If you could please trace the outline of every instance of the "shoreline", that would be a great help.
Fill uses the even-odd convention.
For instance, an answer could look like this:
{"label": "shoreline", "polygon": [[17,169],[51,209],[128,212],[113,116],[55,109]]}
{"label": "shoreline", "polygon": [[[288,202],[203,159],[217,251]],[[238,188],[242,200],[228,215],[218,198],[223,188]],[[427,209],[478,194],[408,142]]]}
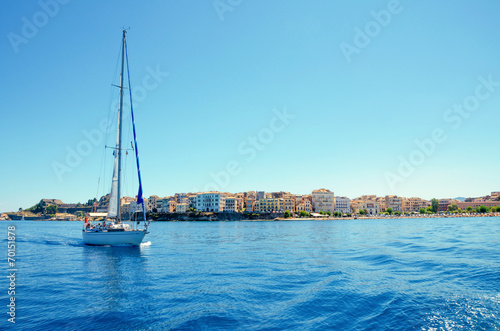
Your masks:
{"label": "shoreline", "polygon": [[[420,215],[420,214],[408,216],[398,216],[394,215],[390,216],[383,216],[377,215],[373,216],[343,217],[313,217],[301,218],[291,217],[287,218],[281,217],[269,218],[239,219],[229,220],[231,219],[198,219],[194,218],[174,219],[151,220],[151,222],[233,222],[242,221],[246,222],[279,221],[305,221],[316,220],[320,221],[343,220],[369,220],[392,219],[417,219],[440,218],[465,218],[488,217],[500,217],[500,213],[496,212],[497,213],[473,214],[468,214],[434,215],[436,214],[428,215]],[[0,220],[0,222],[38,222],[42,221],[55,222],[83,222],[84,218],[80,219],[71,220],[65,219],[35,219],[31,220],[27,219],[23,220]]]}
{"label": "shoreline", "polygon": [[388,219],[415,219],[438,218],[464,218],[487,217],[500,217],[500,213],[487,213],[483,214],[477,214],[439,215],[434,214],[428,215],[421,215],[395,216],[384,216],[376,215],[372,216],[344,217],[331,217],[297,218],[276,218],[275,220],[283,221],[290,220],[344,220],[342,219],[351,220],[365,220]]}

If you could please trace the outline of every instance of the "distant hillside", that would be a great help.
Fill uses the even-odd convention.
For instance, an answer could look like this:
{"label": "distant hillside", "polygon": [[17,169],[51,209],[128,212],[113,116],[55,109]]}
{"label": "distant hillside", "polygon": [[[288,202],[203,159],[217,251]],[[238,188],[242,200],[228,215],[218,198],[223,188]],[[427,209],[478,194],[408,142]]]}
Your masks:
{"label": "distant hillside", "polygon": [[464,201],[467,199],[464,197],[457,197],[453,199],[458,200],[459,200],[463,202]]}

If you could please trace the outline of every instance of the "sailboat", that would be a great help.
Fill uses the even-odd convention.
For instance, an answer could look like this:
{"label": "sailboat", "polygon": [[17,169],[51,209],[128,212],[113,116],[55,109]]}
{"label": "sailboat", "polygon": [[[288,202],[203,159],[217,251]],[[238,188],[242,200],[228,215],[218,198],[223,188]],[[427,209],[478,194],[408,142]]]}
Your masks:
{"label": "sailboat", "polygon": [[[86,217],[82,232],[83,240],[86,245],[140,245],[148,231],[149,221],[146,220],[146,216],[145,205],[143,195],[137,144],[130,80],[126,39],[126,30],[123,30],[121,60],[121,71],[120,75],[118,121],[117,130],[116,147],[114,147],[114,165],[110,198],[107,212],[92,212]],[[128,86],[130,97],[131,114],[137,171],[139,186],[137,197],[136,205],[140,207],[140,211],[129,225],[122,220],[121,205],[120,207],[122,154],[122,125],[123,111],[124,83],[124,71],[125,61],[127,66]],[[141,221],[143,226],[139,228]]]}

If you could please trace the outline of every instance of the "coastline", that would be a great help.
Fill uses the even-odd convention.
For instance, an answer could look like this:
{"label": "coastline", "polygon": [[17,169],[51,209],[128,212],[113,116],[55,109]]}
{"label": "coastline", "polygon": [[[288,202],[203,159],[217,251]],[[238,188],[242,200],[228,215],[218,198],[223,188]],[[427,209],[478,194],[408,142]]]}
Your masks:
{"label": "coastline", "polygon": [[500,213],[496,212],[497,213],[473,214],[456,214],[446,215],[426,214],[422,215],[418,214],[417,215],[397,216],[394,215],[390,216],[384,216],[376,215],[372,216],[344,217],[326,217],[304,218],[284,218],[282,217],[274,219],[276,220],[283,221],[292,220],[296,221],[305,220],[344,220],[342,219],[351,220],[366,220],[389,219],[417,219],[440,218],[462,218],[485,217],[500,217]]}
{"label": "coastline", "polygon": [[[464,218],[487,217],[500,217],[499,211],[494,213],[474,214],[451,214],[447,215],[431,214],[421,214],[401,216],[394,215],[388,216],[375,215],[371,216],[343,217],[291,217],[287,218],[283,217],[271,217],[271,215],[267,214],[262,217],[250,217],[246,218],[241,216],[250,216],[243,214],[236,214],[238,217],[229,217],[233,214],[225,213],[220,213],[226,217],[219,218],[218,215],[204,215],[196,217],[192,217],[192,215],[171,213],[170,215],[175,217],[160,217],[157,219],[151,219],[152,222],[229,222],[242,221],[246,222],[269,221],[304,221],[317,220],[321,221],[332,220],[369,220],[392,219],[417,219],[440,218]],[[83,222],[86,218],[62,219],[37,218],[35,219],[15,220],[9,219],[2,219],[0,222],[5,221],[17,222],[22,221],[22,222],[31,221],[37,222],[41,221],[60,222]],[[181,215],[184,217],[176,217],[173,215]]]}

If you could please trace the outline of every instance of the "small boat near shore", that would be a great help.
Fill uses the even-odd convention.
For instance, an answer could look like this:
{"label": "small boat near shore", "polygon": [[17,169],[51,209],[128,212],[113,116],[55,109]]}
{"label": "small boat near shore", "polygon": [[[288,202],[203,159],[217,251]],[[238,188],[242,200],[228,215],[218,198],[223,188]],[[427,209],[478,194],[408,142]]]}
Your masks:
{"label": "small boat near shore", "polygon": [[[149,222],[146,218],[145,206],[143,195],[138,153],[131,89],[128,62],[126,39],[126,30],[123,29],[121,61],[121,69],[119,91],[119,102],[116,146],[114,148],[114,164],[110,198],[107,212],[103,213],[94,212],[89,214],[86,218],[82,231],[83,242],[88,245],[140,245],[148,231]],[[122,129],[124,89],[128,89],[130,96],[130,107],[134,142],[134,146],[137,169],[137,173],[139,184],[136,205],[140,207],[140,210],[134,213],[131,221],[127,223],[122,220],[122,214],[120,208],[121,186],[121,173],[122,153],[125,149],[122,146]],[[128,87],[124,87],[124,68],[126,62],[128,81]],[[140,223],[144,225],[139,228]]]}

